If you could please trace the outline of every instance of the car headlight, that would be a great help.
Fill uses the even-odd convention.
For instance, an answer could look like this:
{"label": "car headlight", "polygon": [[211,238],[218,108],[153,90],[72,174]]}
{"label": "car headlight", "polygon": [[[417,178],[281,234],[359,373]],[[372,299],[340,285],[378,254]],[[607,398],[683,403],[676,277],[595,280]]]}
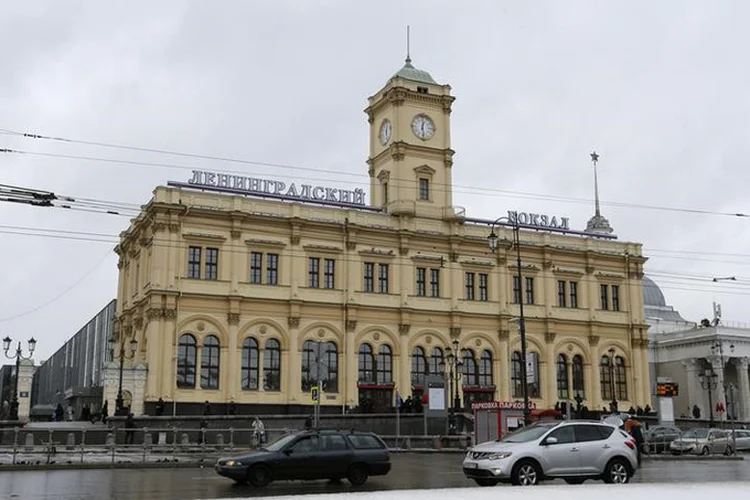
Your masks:
{"label": "car headlight", "polygon": [[238,460],[228,460],[225,464],[226,466],[231,467],[235,466],[239,466],[244,465]]}
{"label": "car headlight", "polygon": [[513,452],[507,451],[503,452],[500,452],[494,453],[488,456],[488,460],[498,460],[507,458],[511,456]]}

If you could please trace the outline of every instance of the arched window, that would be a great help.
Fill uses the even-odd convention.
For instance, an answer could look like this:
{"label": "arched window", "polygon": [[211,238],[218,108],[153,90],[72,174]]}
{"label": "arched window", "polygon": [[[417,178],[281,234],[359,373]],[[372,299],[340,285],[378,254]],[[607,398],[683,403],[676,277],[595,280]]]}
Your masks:
{"label": "arched window", "polygon": [[384,344],[380,346],[377,358],[376,369],[376,383],[379,385],[386,385],[392,383],[392,351],[390,346]]}
{"label": "arched window", "polygon": [[374,384],[376,380],[374,368],[375,367],[374,358],[372,347],[368,344],[362,344],[360,347],[358,357],[358,382],[362,384]]}
{"label": "arched window", "polygon": [[280,342],[276,339],[268,339],[266,342],[263,356],[264,374],[264,391],[281,391],[281,349]]}
{"label": "arched window", "polygon": [[197,353],[196,340],[194,336],[190,334],[184,334],[179,338],[178,347],[177,374],[177,388],[194,389],[196,381],[196,359]]}
{"label": "arched window", "polygon": [[567,401],[569,397],[568,362],[567,358],[565,354],[559,354],[557,358],[557,396],[559,401]]}
{"label": "arched window", "polygon": [[603,401],[611,401],[613,397],[612,367],[610,362],[610,358],[606,355],[602,355],[600,363],[600,388]]}
{"label": "arched window", "polygon": [[429,370],[430,374],[435,375],[439,375],[442,371],[441,366],[444,362],[444,355],[443,350],[439,347],[434,347],[430,358],[429,365]]}
{"label": "arched window", "polygon": [[243,390],[259,390],[259,346],[257,340],[251,337],[247,337],[243,342],[242,351],[241,382]]}
{"label": "arched window", "polygon": [[424,387],[426,380],[426,376],[428,373],[427,359],[426,358],[424,349],[418,346],[413,349],[411,363],[411,383],[413,387]]}
{"label": "arched window", "polygon": [[580,355],[574,355],[572,362],[572,382],[574,397],[578,397],[585,398],[584,374],[583,357]]}
{"label": "arched window", "polygon": [[535,352],[529,352],[527,355],[526,372],[528,383],[528,395],[532,398],[538,398],[542,397],[541,393],[541,389],[539,367],[539,355]]}
{"label": "arched window", "polygon": [[463,382],[463,386],[475,387],[478,386],[478,366],[476,361],[475,354],[472,349],[463,349],[462,352],[463,365],[462,363]]}
{"label": "arched window", "polygon": [[522,375],[522,362],[521,353],[515,350],[512,355],[511,364],[511,378],[512,394],[514,398],[523,398]]}
{"label": "arched window", "polygon": [[310,389],[318,384],[318,377],[323,384],[323,391],[333,393],[338,392],[338,354],[335,342],[322,342],[306,341],[303,345],[302,355],[301,380],[301,386],[303,391],[308,392]]}
{"label": "arched window", "polygon": [[490,387],[494,386],[493,377],[493,358],[492,353],[488,350],[484,350],[481,356],[479,370],[478,385],[481,387]]}
{"label": "arched window", "polygon": [[620,400],[620,401],[628,399],[627,382],[626,367],[624,358],[620,356],[615,356],[615,365],[616,399]]}
{"label": "arched window", "polygon": [[201,358],[201,379],[200,383],[201,389],[205,389],[214,390],[219,388],[220,358],[220,346],[218,338],[213,335],[209,335],[204,339]]}

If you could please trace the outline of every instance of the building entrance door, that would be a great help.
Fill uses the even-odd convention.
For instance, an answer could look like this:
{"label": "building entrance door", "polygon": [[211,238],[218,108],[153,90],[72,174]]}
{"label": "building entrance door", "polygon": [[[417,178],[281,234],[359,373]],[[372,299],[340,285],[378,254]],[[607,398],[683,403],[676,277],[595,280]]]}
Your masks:
{"label": "building entrance door", "polygon": [[363,413],[388,413],[392,410],[393,390],[391,387],[371,387],[365,388],[359,387],[359,406]]}

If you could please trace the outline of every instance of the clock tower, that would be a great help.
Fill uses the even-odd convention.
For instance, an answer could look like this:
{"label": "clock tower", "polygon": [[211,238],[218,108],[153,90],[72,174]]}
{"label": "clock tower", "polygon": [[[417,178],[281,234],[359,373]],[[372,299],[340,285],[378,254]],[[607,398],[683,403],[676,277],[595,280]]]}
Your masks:
{"label": "clock tower", "polygon": [[451,86],[438,84],[428,72],[414,68],[408,55],[404,66],[390,78],[384,87],[368,99],[369,104],[365,111],[370,125],[370,152],[368,160],[370,181],[370,202],[372,206],[383,207],[389,214],[435,218],[447,220],[457,218],[452,203],[452,177],[451,172],[454,152],[450,147],[450,114],[454,97],[450,95]]}

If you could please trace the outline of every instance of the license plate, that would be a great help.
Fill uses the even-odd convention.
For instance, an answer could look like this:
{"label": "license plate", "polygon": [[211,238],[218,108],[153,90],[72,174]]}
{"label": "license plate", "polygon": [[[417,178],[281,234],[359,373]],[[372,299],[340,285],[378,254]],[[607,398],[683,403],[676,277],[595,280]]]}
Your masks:
{"label": "license plate", "polygon": [[464,464],[464,467],[470,469],[476,469],[478,466],[478,464],[473,462],[468,462]]}

